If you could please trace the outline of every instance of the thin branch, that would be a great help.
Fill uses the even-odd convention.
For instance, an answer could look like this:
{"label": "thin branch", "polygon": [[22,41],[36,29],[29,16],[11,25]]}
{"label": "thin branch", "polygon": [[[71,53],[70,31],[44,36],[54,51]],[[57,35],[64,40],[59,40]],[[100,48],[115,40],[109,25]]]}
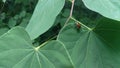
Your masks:
{"label": "thin branch", "polygon": [[72,0],[72,4],[70,14],[65,23],[65,25],[68,23],[72,16],[74,7],[75,0]]}

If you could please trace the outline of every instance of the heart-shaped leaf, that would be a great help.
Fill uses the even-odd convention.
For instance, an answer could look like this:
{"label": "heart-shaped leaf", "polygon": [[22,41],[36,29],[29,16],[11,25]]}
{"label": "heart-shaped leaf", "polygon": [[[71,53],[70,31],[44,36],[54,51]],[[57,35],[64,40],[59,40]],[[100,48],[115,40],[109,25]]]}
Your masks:
{"label": "heart-shaped leaf", "polygon": [[41,45],[42,46],[36,47],[32,46],[31,40],[30,39],[27,33],[23,28],[19,27],[14,27],[16,28],[13,28],[9,31],[0,37],[0,68],[73,68],[72,64],[71,63],[65,48],[64,47],[59,41],[55,41],[47,42],[46,43]]}
{"label": "heart-shaped leaf", "polygon": [[30,37],[32,40],[36,38],[40,35],[47,31],[54,23],[54,21],[56,17],[59,13],[63,7],[65,2],[65,0],[39,0],[37,5],[35,9],[31,19],[27,27],[26,28],[27,31],[30,36]]}
{"label": "heart-shaped leaf", "polygon": [[120,21],[120,6],[119,8],[120,4],[120,0],[82,0],[87,8],[88,8],[94,11],[99,13],[104,16],[112,19]]}
{"label": "heart-shaped leaf", "polygon": [[76,28],[75,24],[69,24],[64,28],[63,28],[59,34],[58,39],[59,40],[62,42],[63,42],[67,49],[71,57],[73,63],[75,67],[76,68],[120,68],[120,37],[120,22],[111,20],[109,19],[104,19],[99,22],[99,23],[96,27],[96,28],[89,30],[86,28],[82,26],[80,29]]}

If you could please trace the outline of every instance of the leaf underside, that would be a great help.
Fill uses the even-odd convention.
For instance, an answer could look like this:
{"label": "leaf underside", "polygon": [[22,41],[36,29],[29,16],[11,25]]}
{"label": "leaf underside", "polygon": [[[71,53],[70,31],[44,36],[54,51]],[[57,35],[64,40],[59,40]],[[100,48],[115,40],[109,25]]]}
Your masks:
{"label": "leaf underside", "polygon": [[120,4],[120,0],[82,0],[87,8],[88,8],[94,11],[99,13],[104,16],[108,18],[120,21],[120,6],[119,8]]}

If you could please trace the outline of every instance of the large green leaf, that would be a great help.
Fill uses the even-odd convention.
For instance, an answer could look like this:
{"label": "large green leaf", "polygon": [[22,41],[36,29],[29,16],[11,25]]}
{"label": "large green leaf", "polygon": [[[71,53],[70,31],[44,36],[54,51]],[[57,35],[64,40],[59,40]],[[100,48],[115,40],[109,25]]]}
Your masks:
{"label": "large green leaf", "polygon": [[6,27],[2,27],[1,29],[0,27],[0,36],[7,32],[7,31],[10,29]]}
{"label": "large green leaf", "polygon": [[120,21],[120,6],[119,8],[120,4],[120,0],[82,0],[87,8],[88,8],[103,15],[103,16],[116,20]]}
{"label": "large green leaf", "polygon": [[36,38],[40,35],[47,31],[54,23],[54,21],[56,17],[59,13],[63,7],[65,2],[65,0],[39,0],[37,5],[35,9],[32,17],[27,27],[26,28],[26,29],[30,36],[32,40]]}
{"label": "large green leaf", "polygon": [[80,29],[76,28],[75,24],[69,24],[64,28],[63,28],[59,34],[58,39],[59,40],[65,45],[71,57],[73,63],[75,67],[76,68],[120,68],[120,37],[120,22],[115,21],[108,19],[105,19],[101,20],[97,26],[93,30],[89,30],[86,28],[82,26]]}
{"label": "large green leaf", "polygon": [[12,29],[0,37],[0,68],[73,68],[72,64],[71,63],[65,48],[64,47],[61,43],[58,42],[60,41],[53,41],[45,43],[38,47],[33,47],[30,39],[28,35],[24,29],[20,27],[16,27]]}

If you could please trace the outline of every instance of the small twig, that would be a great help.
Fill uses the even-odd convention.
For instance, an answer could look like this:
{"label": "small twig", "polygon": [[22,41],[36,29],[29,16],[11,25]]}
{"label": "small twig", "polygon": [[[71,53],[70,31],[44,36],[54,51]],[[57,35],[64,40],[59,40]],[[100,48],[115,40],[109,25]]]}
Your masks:
{"label": "small twig", "polygon": [[79,21],[72,17],[71,18],[74,22],[75,20],[75,24],[77,22],[81,24],[83,26],[89,30],[93,30]]}
{"label": "small twig", "polygon": [[67,24],[72,16],[74,7],[74,4],[75,0],[72,0],[72,4],[70,14],[65,23],[65,26]]}

